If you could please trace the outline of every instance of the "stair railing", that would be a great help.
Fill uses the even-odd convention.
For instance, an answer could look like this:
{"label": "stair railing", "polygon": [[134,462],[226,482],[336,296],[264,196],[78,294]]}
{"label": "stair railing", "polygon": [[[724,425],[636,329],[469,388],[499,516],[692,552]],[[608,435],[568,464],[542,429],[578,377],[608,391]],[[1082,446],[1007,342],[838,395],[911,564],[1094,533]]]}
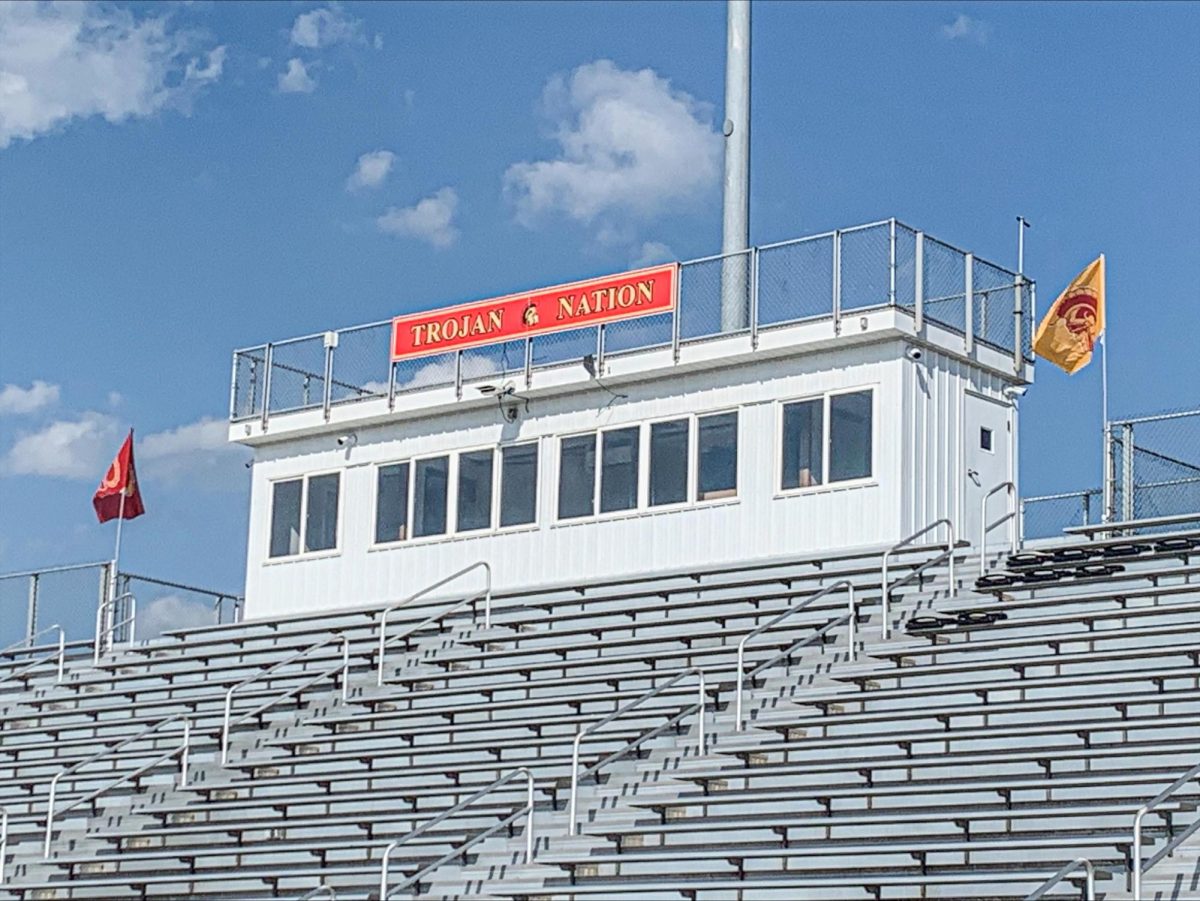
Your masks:
{"label": "stair railing", "polygon": [[[849,624],[848,642],[850,654],[850,659],[854,659],[856,648],[856,606],[854,585],[848,580],[839,581],[798,602],[747,634],[739,641],[737,653],[737,672],[735,702],[736,731],[744,731],[743,710],[744,656],[745,647],[748,642],[790,616],[801,611],[814,602],[836,591],[844,588],[848,591],[850,613],[837,621],[848,620]],[[786,655],[779,655],[771,661],[774,662]],[[794,646],[788,651],[794,651],[799,646]],[[761,665],[755,672],[762,670]]]}
{"label": "stair railing", "polygon": [[310,901],[310,899],[315,899],[323,897],[327,897],[332,901],[336,901],[337,897],[335,889],[326,883],[323,883],[313,889],[298,897],[295,901]]}
{"label": "stair railing", "polygon": [[[462,856],[466,850],[527,815],[525,833],[526,842],[525,865],[533,863],[535,845],[534,822],[534,777],[528,767],[520,767],[499,778],[464,800],[413,830],[403,837],[390,843],[384,850],[381,865],[379,899],[385,901],[393,894],[419,882],[422,877],[449,861]],[[495,790],[521,775],[526,779],[526,803],[512,814],[418,870],[404,881],[389,888],[389,873],[391,856],[398,847],[428,831]]]}
{"label": "stair railing", "polygon": [[[187,784],[191,726],[190,719],[182,715],[174,715],[151,725],[137,734],[127,738],[65,769],[54,776],[49,785],[46,823],[43,847],[43,857],[49,859],[55,817],[101,796],[113,788],[134,780],[178,755],[180,762],[180,769],[177,787],[182,790]],[[154,760],[73,801],[56,811],[55,806],[58,785],[61,780],[76,773],[83,768],[97,761],[116,754],[129,745],[142,740],[174,723],[182,723],[183,728],[181,742]]]}
{"label": "stair railing", "polygon": [[9,815],[6,809],[0,807],[0,886],[4,885],[4,878],[7,850],[7,839],[9,820]]}
{"label": "stair railing", "polygon": [[[98,665],[102,655],[113,648],[115,635],[125,626],[129,626],[129,635],[127,641],[132,644],[135,640],[136,620],[136,599],[132,593],[127,592],[103,601],[98,608],[96,618],[96,633],[93,663]],[[129,603],[129,614],[125,619],[115,622],[110,621],[109,617],[116,615],[125,600]]]}
{"label": "stair railing", "polygon": [[603,718],[579,730],[574,738],[572,754],[571,787],[568,812],[568,836],[574,836],[577,830],[577,811],[580,749],[584,738],[662,693],[685,678],[696,675],[698,683],[698,703],[673,716],[667,723],[629,743],[615,753],[608,755],[589,768],[584,775],[594,774],[604,765],[621,757],[640,746],[643,742],[676,724],[695,710],[699,710],[699,727],[697,750],[700,755],[705,754],[707,746],[705,729],[706,697],[705,675],[699,667],[691,667],[676,674],[665,682],[648,690]]}
{"label": "stair railing", "polygon": [[1053,888],[1078,869],[1083,868],[1085,872],[1085,901],[1095,901],[1095,871],[1094,866],[1089,859],[1080,857],[1066,864],[1025,898],[1024,901],[1038,901],[1042,898]]}
{"label": "stair railing", "polygon": [[[225,698],[221,742],[221,766],[227,766],[229,745],[232,729],[249,719],[326,679],[340,672],[341,699],[344,704],[348,698],[349,676],[349,639],[340,633],[335,633],[241,681],[227,690]],[[320,671],[304,682],[276,694],[254,708],[244,713],[235,719],[231,719],[233,699],[236,692],[317,651],[340,641],[342,646],[341,660],[335,665]]]}
{"label": "stair railing", "polygon": [[[1005,481],[996,485],[983,495],[980,506],[980,544],[979,571],[982,576],[986,570],[986,559],[987,537],[990,532],[1007,522],[1017,518],[1017,510],[1015,502],[1016,485],[1011,481]],[[1006,496],[1014,501],[1013,508],[990,524],[986,521],[988,501],[995,495],[1002,491],[1006,491]],[[1018,530],[1014,524],[1010,547],[1011,553],[1016,553],[1019,547],[1020,537]]]}
{"label": "stair railing", "polygon": [[51,632],[57,631],[58,635],[57,644],[57,649],[28,663],[20,669],[0,676],[0,683],[19,679],[46,663],[57,659],[57,675],[56,682],[61,683],[63,679],[65,659],[65,632],[59,624],[52,624],[5,648],[0,650],[0,656],[4,656],[29,647],[34,639]]}
{"label": "stair railing", "polygon": [[[1142,822],[1145,816],[1162,804],[1169,798],[1200,775],[1200,763],[1189,769],[1173,783],[1137,810],[1134,817],[1131,867],[1131,891],[1134,901],[1142,901],[1141,886],[1143,870],[1142,861]],[[1182,841],[1200,827],[1200,818],[1182,835],[1177,837],[1153,858],[1151,863],[1156,862],[1169,853]]]}
{"label": "stair railing", "polygon": [[[384,682],[386,652],[388,648],[427,626],[439,621],[444,617],[482,599],[484,604],[484,628],[490,628],[491,620],[492,569],[487,561],[479,561],[451,574],[424,588],[400,602],[384,609],[381,615],[380,624],[377,672],[377,685],[382,686]],[[388,615],[471,572],[480,568],[484,569],[486,582],[483,589],[468,597],[454,603],[428,618],[389,638],[387,636]]]}
{"label": "stair railing", "polygon": [[[890,596],[892,591],[919,578],[928,569],[948,560],[949,568],[950,597],[954,597],[958,591],[955,582],[955,562],[954,557],[957,544],[955,529],[952,521],[948,518],[942,518],[933,522],[894,545],[883,554],[881,583],[882,603],[882,637],[885,641],[890,635]],[[948,530],[948,538],[945,552],[915,568],[889,585],[888,579],[889,568],[888,562],[891,555],[909,546],[917,539],[945,525]]]}

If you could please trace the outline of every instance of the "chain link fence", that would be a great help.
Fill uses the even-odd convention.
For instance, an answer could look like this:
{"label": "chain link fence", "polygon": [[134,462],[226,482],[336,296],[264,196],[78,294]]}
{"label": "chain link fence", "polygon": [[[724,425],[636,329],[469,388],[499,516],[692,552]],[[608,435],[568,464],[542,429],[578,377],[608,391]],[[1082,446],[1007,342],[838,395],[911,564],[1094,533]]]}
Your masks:
{"label": "chain link fence", "polygon": [[1099,488],[1080,491],[1023,498],[1020,503],[1021,533],[1026,540],[1061,537],[1064,529],[1075,526],[1094,524],[1100,522],[1103,509],[1103,493]]}
{"label": "chain link fence", "polygon": [[1123,520],[1129,520],[1200,513],[1200,408],[1115,421],[1110,424],[1112,471],[1109,475],[1113,485],[1112,517]]}
{"label": "chain link fence", "polygon": [[465,381],[515,377],[520,372],[529,380],[534,369],[668,345],[675,347],[726,335],[778,328],[802,321],[891,306],[966,336],[969,318],[972,339],[1012,354],[1015,341],[1014,305],[1019,288],[1023,305],[1021,339],[1024,359],[1032,359],[1033,286],[1004,268],[973,257],[972,286],[967,285],[966,253],[892,219],[880,222],[680,264],[677,311],[520,339],[388,364],[391,324],[383,322],[236,351],[234,358],[231,415],[233,420],[325,407],[386,398],[420,389],[453,385],[460,391]]}

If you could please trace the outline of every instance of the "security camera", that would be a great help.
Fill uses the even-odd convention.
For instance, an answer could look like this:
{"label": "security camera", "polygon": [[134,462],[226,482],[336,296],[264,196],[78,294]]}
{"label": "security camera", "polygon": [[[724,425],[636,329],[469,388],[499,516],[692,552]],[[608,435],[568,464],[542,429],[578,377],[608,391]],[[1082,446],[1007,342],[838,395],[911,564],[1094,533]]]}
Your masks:
{"label": "security camera", "polygon": [[339,447],[354,447],[357,443],[357,435],[353,433],[349,433],[337,437],[336,442]]}
{"label": "security camera", "polygon": [[906,348],[905,353],[906,358],[914,362],[922,361],[924,355],[923,350],[919,347],[910,345]]}
{"label": "security camera", "polygon": [[1004,396],[1010,399],[1015,399],[1024,396],[1028,390],[1028,385],[1011,385],[1003,389]]}

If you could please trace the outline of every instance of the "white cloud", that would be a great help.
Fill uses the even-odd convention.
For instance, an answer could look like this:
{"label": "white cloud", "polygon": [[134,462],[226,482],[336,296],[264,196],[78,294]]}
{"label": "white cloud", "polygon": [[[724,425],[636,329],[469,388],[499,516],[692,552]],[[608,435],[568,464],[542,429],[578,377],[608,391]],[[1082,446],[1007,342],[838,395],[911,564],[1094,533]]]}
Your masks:
{"label": "white cloud", "polygon": [[138,611],[137,633],[140,638],[156,637],[169,630],[187,629],[213,625],[215,621],[215,613],[210,604],[195,600],[187,600],[175,594],[168,594],[154,599]]}
{"label": "white cloud", "polygon": [[960,39],[972,41],[981,44],[986,44],[991,32],[991,27],[989,23],[969,16],[965,14],[959,14],[952,22],[941,26],[940,33],[946,40],[956,40]]}
{"label": "white cloud", "polygon": [[358,190],[378,187],[385,179],[389,173],[395,160],[395,154],[387,149],[365,153],[359,157],[355,171],[348,179],[346,184],[347,190]]}
{"label": "white cloud", "polygon": [[406,208],[390,208],[376,220],[378,228],[385,233],[421,239],[440,249],[448,248],[456,242],[460,232],[452,223],[458,204],[458,195],[452,187],[444,187],[430,196],[419,201],[415,206]]}
{"label": "white cloud", "polygon": [[561,214],[604,231],[614,228],[603,219],[616,221],[643,220],[693,204],[719,184],[723,138],[713,129],[711,107],[676,89],[651,69],[624,71],[608,60],[598,60],[551,79],[543,92],[543,106],[561,150],[555,159],[515,163],[504,175],[505,194],[515,203],[518,220],[530,226],[546,215]]}
{"label": "white cloud", "polygon": [[[294,45],[310,49],[317,49],[335,44],[365,41],[361,20],[351,18],[345,15],[338,6],[312,10],[299,15],[293,23],[290,40]],[[377,41],[381,43],[381,37],[377,36]]]}
{"label": "white cloud", "polygon": [[243,464],[249,455],[245,448],[230,443],[228,439],[228,423],[224,420],[205,417],[197,421],[173,429],[147,435],[138,441],[137,458],[140,470],[146,478],[173,481],[193,480],[198,484],[223,484],[227,482],[239,482],[243,473]]}
{"label": "white cloud", "polygon": [[278,75],[278,90],[282,93],[311,93],[317,86],[316,80],[310,76],[306,65],[298,58],[293,58],[288,61],[286,71]]}
{"label": "white cloud", "polygon": [[20,435],[0,464],[0,471],[7,475],[28,475],[73,478],[94,478],[98,482],[118,448],[119,430],[115,419],[104,414],[87,412],[77,419],[55,421],[37,431]]}
{"label": "white cloud", "polygon": [[677,258],[669,246],[660,242],[644,242],[632,261],[633,265],[638,267],[673,261]]}
{"label": "white cloud", "polygon": [[107,402],[110,407],[116,407],[121,405],[124,400],[123,396],[117,391],[110,391],[107,395]]}
{"label": "white cloud", "polygon": [[197,35],[170,27],[167,16],[137,18],[127,10],[103,4],[31,3],[0,3],[0,149],[19,138],[29,140],[66,125],[69,121],[100,115],[111,123],[151,116],[168,107],[186,112],[197,91],[221,76],[226,48],[218,47],[199,57],[192,55]]}
{"label": "white cloud", "polygon": [[13,414],[27,414],[56,403],[60,395],[60,386],[39,380],[35,380],[28,389],[14,384],[7,384],[0,388],[0,415]]}

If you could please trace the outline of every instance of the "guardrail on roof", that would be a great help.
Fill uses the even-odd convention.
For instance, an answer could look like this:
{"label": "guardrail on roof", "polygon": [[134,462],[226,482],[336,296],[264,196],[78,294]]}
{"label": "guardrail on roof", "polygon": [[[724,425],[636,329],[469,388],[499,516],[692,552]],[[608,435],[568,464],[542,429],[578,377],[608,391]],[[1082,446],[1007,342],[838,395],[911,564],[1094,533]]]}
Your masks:
{"label": "guardrail on roof", "polygon": [[[460,395],[464,381],[522,375],[529,385],[534,372],[592,355],[600,366],[604,357],[671,346],[677,355],[680,346],[733,334],[748,334],[756,348],[759,332],[808,320],[832,320],[838,328],[844,315],[882,308],[903,309],[920,326],[926,318],[963,336],[965,351],[978,342],[1013,355],[1016,371],[1033,357],[1031,348],[1035,293],[1032,281],[892,219],[681,263],[678,305],[672,312],[389,363],[391,319],[234,351],[229,417],[236,422],[303,410],[323,409],[327,419],[333,406],[386,397],[392,409],[398,395],[425,388],[454,386]],[[750,277],[726,282],[742,286],[749,325],[733,332],[721,329],[722,273],[742,262]]]}

